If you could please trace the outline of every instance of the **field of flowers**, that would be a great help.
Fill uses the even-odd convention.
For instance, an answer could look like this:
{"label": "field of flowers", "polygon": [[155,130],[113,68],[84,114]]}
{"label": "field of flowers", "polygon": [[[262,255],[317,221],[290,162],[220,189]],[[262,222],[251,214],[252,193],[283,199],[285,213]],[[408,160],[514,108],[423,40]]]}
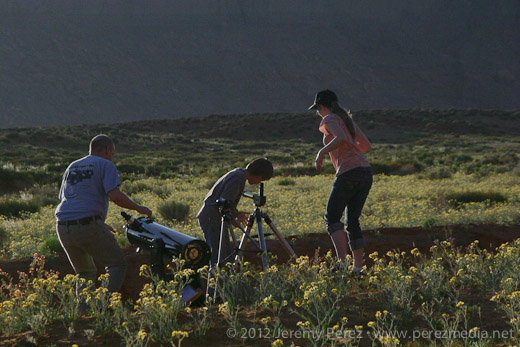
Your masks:
{"label": "field of flowers", "polygon": [[[421,254],[416,248],[409,252],[389,252],[385,254],[369,254],[373,264],[362,278],[353,277],[347,272],[330,271],[334,261],[330,252],[324,259],[314,259],[304,256],[287,265],[273,266],[263,272],[247,263],[242,264],[240,271],[221,269],[217,276],[222,277],[221,303],[195,308],[183,307],[179,293],[190,270],[178,270],[174,281],[166,282],[155,279],[144,287],[137,302],[122,301],[119,293],[108,295],[105,288],[85,289],[82,293],[90,307],[90,318],[78,317],[75,309],[74,276],[68,275],[62,278],[51,271],[43,270],[44,257],[35,256],[30,272],[20,274],[16,284],[6,273],[1,275],[0,342],[21,332],[30,331],[15,338],[16,344],[29,342],[44,345],[48,342],[80,341],[86,345],[96,345],[108,338],[128,346],[165,345],[265,345],[358,346],[377,345],[386,346],[409,345],[476,346],[517,345],[520,341],[520,294],[519,290],[520,241],[502,245],[494,252],[481,250],[477,241],[464,250],[456,249],[450,241],[443,241],[432,246],[430,255]],[[65,336],[49,337],[48,330],[57,325],[61,326]],[[142,275],[151,276],[148,266],[142,266]],[[199,271],[203,278],[207,276],[207,267]],[[175,261],[173,268],[183,265]],[[102,275],[101,284],[107,279]]]}
{"label": "field of flowers", "polygon": [[[479,223],[520,224],[520,177],[512,172],[480,177],[458,173],[449,178],[432,180],[421,178],[417,175],[395,176],[376,175],[372,189],[363,212],[362,221],[363,229],[376,230],[387,227],[403,227]],[[267,199],[266,211],[285,236],[321,232],[325,231],[323,213],[334,176],[329,175],[294,177],[276,177],[265,183],[265,192]],[[203,238],[195,217],[207,191],[213,183],[211,179],[200,177],[185,177],[181,178],[161,179],[155,178],[125,181],[122,186],[122,190],[128,192],[132,198],[156,211],[155,216],[157,222],[196,237]],[[4,250],[4,257],[15,258],[30,256],[35,252],[39,252],[42,245],[47,239],[55,237],[54,206],[48,206],[37,212],[20,218],[0,219],[0,228],[9,232],[9,244]],[[500,202],[486,201],[465,203],[461,205],[455,205],[446,199],[452,194],[459,192],[493,192],[504,197],[505,201]],[[157,212],[160,203],[170,200],[183,203],[189,206],[189,214],[185,221],[166,220]],[[112,204],[106,222],[118,230],[120,242],[125,245],[123,226],[124,222],[120,215],[121,209]],[[253,211],[252,199],[242,198],[239,208],[244,211]],[[257,187],[245,187],[252,191],[256,191]]]}
{"label": "field of flowers", "polygon": [[[409,253],[370,254],[372,265],[363,279],[352,278],[346,273],[331,272],[333,256],[322,259],[301,257],[292,263],[262,271],[246,263],[239,272],[228,270],[220,274],[225,278],[221,304],[200,308],[185,308],[180,301],[180,293],[186,273],[178,270],[177,281],[145,285],[136,303],[122,301],[120,294],[109,296],[103,287],[84,292],[91,309],[91,317],[86,329],[84,319],[76,316],[73,275],[62,277],[42,269],[43,256],[36,256],[32,271],[15,280],[6,274],[1,275],[2,301],[0,308],[0,329],[4,338],[29,330],[24,339],[34,342],[45,341],[49,327],[60,323],[68,333],[79,341],[95,344],[110,335],[128,346],[199,344],[216,338],[221,344],[306,345],[374,345],[393,346],[407,343],[412,346],[428,344],[476,346],[492,346],[499,342],[518,342],[520,311],[519,277],[520,241],[504,245],[495,253],[481,250],[476,242],[466,250],[455,249],[451,242],[434,245],[428,257],[416,250]],[[511,172],[483,177],[458,173],[447,179],[429,180],[416,175],[398,176],[377,175],[362,218],[365,229],[377,230],[384,227],[395,227],[479,223],[520,224],[519,177]],[[322,216],[333,175],[276,177],[266,183],[267,211],[285,236],[325,231]],[[202,237],[195,220],[195,215],[212,179],[187,178],[145,179],[124,182],[122,188],[136,200],[156,211],[161,202],[172,199],[189,205],[188,218],[183,223],[165,219],[159,214],[156,221],[197,237]],[[53,206],[48,206],[36,213],[0,221],[3,229],[10,231],[10,243],[3,257],[18,258],[38,252],[45,241],[54,237]],[[501,194],[506,199],[501,202],[486,201],[454,204],[446,198],[454,193],[467,191]],[[106,222],[117,228],[122,245],[126,245],[119,208],[112,205]],[[252,211],[252,200],[243,197],[240,206],[241,210]],[[200,275],[207,278],[207,268]],[[146,266],[141,272],[150,275]]]}
{"label": "field of flowers", "polygon": [[[85,138],[101,131],[96,128],[58,128],[55,141],[44,142],[56,129],[23,129],[27,136],[0,131],[0,139],[4,144],[0,173],[0,237],[0,256],[4,265],[23,257],[34,257],[30,271],[16,274],[0,271],[0,345],[97,346],[101,345],[156,346],[172,345],[265,346],[497,346],[520,345],[520,240],[490,250],[476,241],[466,248],[457,248],[455,240],[436,241],[428,252],[410,244],[411,251],[394,251],[366,254],[365,277],[353,277],[349,271],[334,271],[334,256],[305,256],[263,270],[250,263],[240,264],[240,270],[222,267],[216,275],[221,279],[220,302],[202,307],[184,307],[179,296],[189,273],[177,259],[170,264],[174,280],[167,283],[153,277],[145,264],[139,271],[148,281],[136,300],[127,300],[117,293],[109,296],[103,285],[107,276],[99,277],[99,288],[88,287],[81,293],[90,307],[88,316],[77,315],[74,287],[76,276],[59,274],[43,266],[47,258],[65,259],[55,233],[54,213],[59,178],[67,163],[83,154]],[[415,122],[403,122],[401,113],[365,115],[366,126],[377,140],[368,156],[377,174],[361,219],[362,227],[374,236],[385,232],[385,228],[428,227],[490,223],[516,227],[520,225],[520,142],[515,129],[518,113],[491,116],[482,124],[475,123],[476,118],[465,118],[463,126],[445,127],[462,118],[459,114],[430,118],[429,113],[410,111],[405,116]],[[323,214],[334,176],[328,161],[325,172],[317,174],[309,164],[320,144],[314,124],[301,124],[301,115],[265,116],[262,141],[249,141],[259,129],[251,129],[249,116],[238,117],[242,138],[211,138],[212,130],[219,136],[230,128],[223,117],[207,118],[214,123],[189,121],[159,122],[165,128],[148,125],[149,136],[126,136],[141,123],[102,128],[107,134],[121,139],[128,150],[116,160],[123,181],[121,189],[138,202],[152,209],[156,222],[202,239],[195,217],[206,193],[219,175],[260,155],[275,161],[275,177],[264,184],[268,203],[264,208],[285,237],[321,233],[326,237]],[[120,207],[111,204],[106,222],[115,228],[121,246],[129,246],[124,233]],[[288,125],[298,129],[293,138],[275,142]],[[251,200],[243,197],[238,209],[252,212],[254,207]],[[207,267],[199,271],[204,283],[208,276]],[[491,133],[484,125],[489,121],[497,127]],[[207,138],[187,139],[202,132]],[[161,144],[163,152],[156,152],[157,143]],[[255,192],[259,187],[247,186],[248,190]]]}

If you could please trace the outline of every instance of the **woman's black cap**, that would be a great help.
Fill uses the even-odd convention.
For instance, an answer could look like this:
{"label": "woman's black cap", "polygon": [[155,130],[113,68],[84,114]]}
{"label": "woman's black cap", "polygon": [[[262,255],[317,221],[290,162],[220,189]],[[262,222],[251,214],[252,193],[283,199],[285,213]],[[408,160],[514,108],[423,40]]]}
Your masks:
{"label": "woman's black cap", "polygon": [[325,90],[318,92],[315,97],[314,103],[308,109],[308,110],[315,109],[319,104],[323,105],[328,106],[333,102],[337,102],[338,100],[337,96],[333,91],[329,90]]}

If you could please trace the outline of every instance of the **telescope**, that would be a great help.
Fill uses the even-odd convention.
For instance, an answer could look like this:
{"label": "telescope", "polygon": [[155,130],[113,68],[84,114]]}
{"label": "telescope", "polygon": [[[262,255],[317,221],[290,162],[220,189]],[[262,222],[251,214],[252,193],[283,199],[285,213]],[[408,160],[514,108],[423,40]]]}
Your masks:
{"label": "telescope", "polygon": [[[135,218],[123,211],[120,213],[127,222],[125,226],[126,235],[130,243],[138,248],[138,252],[142,249],[148,249],[150,252],[150,260],[152,273],[163,280],[168,280],[164,268],[164,256],[177,257],[184,260],[186,267],[196,270],[208,264],[211,257],[211,252],[207,243],[203,241],[156,223],[151,220],[144,217]],[[198,274],[195,270],[195,274],[188,277],[188,284],[184,287],[181,300],[188,306],[200,298],[203,292],[201,288],[200,279]]]}
{"label": "telescope", "polygon": [[128,239],[131,244],[139,248],[156,248],[164,243],[164,254],[173,257],[179,257],[186,261],[187,266],[195,270],[209,264],[210,256],[210,249],[206,242],[182,233],[154,222],[144,217],[135,218],[125,212],[121,212],[121,214],[128,224],[126,226],[126,234]]}
{"label": "telescope", "polygon": [[[243,191],[242,195],[253,200],[256,209],[249,216],[247,224],[245,228],[236,220],[231,211],[231,202],[222,198],[215,200],[221,215],[220,243],[218,249],[217,266],[229,262],[232,257],[234,257],[233,266],[237,265],[244,252],[258,252],[261,256],[264,270],[268,269],[269,265],[265,237],[262,224],[262,220],[269,226],[290,256],[296,258],[297,255],[267,214],[261,211],[260,207],[266,204],[266,197],[264,194],[264,184],[260,182],[259,193],[257,194],[247,191]],[[212,299],[214,303],[216,299],[216,294],[219,289],[219,280],[215,281],[214,284],[210,285],[210,278],[208,278],[208,294]],[[232,239],[233,251],[230,255],[224,253],[222,245],[225,238],[229,243],[229,235]],[[239,244],[233,230],[233,226],[238,227],[243,234]],[[249,250],[244,247],[248,239],[253,245],[255,250]],[[258,235],[251,235],[255,221],[258,228]],[[253,239],[258,236],[258,242]],[[210,272],[208,276],[212,276]]]}
{"label": "telescope", "polygon": [[243,191],[242,195],[248,198],[253,199],[254,205],[258,207],[264,206],[266,203],[266,198],[264,195],[264,183],[260,183],[259,190],[259,194],[255,194],[248,191]]}

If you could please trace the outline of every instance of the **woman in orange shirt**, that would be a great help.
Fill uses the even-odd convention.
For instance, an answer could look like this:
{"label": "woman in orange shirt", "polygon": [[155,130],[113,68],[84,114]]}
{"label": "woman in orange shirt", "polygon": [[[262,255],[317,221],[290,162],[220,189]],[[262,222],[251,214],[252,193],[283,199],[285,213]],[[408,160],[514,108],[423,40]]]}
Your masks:
{"label": "woman in orange shirt", "polygon": [[339,105],[337,95],[329,90],[324,90],[317,93],[313,104],[308,108],[314,110],[323,118],[318,129],[324,134],[323,139],[324,147],[318,151],[315,164],[317,170],[321,170],[324,155],[329,154],[336,171],[336,178],[329,196],[325,216],[326,224],[337,254],[339,268],[347,268],[346,258],[347,250],[347,238],[341,218],[345,210],[345,223],[347,227],[348,241],[353,257],[353,266],[352,271],[357,274],[362,270],[364,251],[366,244],[362,234],[359,219],[373,182],[372,171],[370,165],[362,153],[371,150],[371,144],[352,119],[351,115]]}

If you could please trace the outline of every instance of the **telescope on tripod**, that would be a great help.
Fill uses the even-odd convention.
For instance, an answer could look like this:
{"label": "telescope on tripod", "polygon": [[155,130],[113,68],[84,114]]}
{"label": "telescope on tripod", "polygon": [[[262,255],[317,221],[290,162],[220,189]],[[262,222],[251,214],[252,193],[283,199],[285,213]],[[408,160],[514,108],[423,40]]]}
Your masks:
{"label": "telescope on tripod", "polygon": [[[258,195],[247,191],[242,192],[242,196],[252,199],[256,209],[250,214],[245,230],[230,213],[230,206],[228,201],[221,199],[217,201],[222,217],[221,224],[220,247],[219,246],[218,264],[229,261],[230,257],[234,256],[233,266],[243,257],[243,252],[256,252],[261,254],[262,259],[262,263],[264,270],[269,267],[267,249],[262,222],[263,220],[267,224],[276,236],[288,254],[293,257],[297,257],[297,255],[278,229],[270,217],[259,208],[266,204],[267,200],[264,194],[264,183],[260,183]],[[231,237],[235,248],[233,254],[225,259],[221,258],[223,237],[227,236],[226,229]],[[239,243],[238,243],[233,230],[233,225],[239,228],[243,234]],[[246,250],[245,246],[248,240],[253,244],[254,250]],[[253,228],[256,221],[258,231],[257,235],[252,235]],[[258,242],[253,238],[258,237]]]}
{"label": "telescope on tripod", "polygon": [[[152,273],[165,281],[169,279],[165,273],[164,256],[175,257],[185,260],[185,266],[194,270],[198,269],[209,264],[211,253],[209,246],[203,241],[177,231],[154,222],[144,217],[135,218],[123,211],[121,214],[127,222],[125,226],[126,235],[130,243],[137,247],[137,253],[142,249],[148,249],[150,253],[150,260]],[[182,294],[182,301],[187,305],[198,299],[203,292],[201,288],[200,279],[196,272],[190,278]]]}
{"label": "telescope on tripod", "polygon": [[[231,202],[222,198],[216,201],[221,217],[221,223],[217,266],[221,266],[229,262],[234,268],[242,260],[244,252],[255,252],[261,255],[263,269],[266,270],[269,266],[268,257],[268,253],[263,226],[263,220],[268,225],[286,250],[290,257],[297,257],[296,253],[282,235],[270,217],[260,209],[267,201],[264,191],[264,184],[260,183],[258,195],[244,190],[242,195],[253,200],[256,209],[250,214],[245,228],[237,221],[232,212],[232,206]],[[211,297],[213,302],[216,302],[217,294],[223,284],[224,278],[218,278],[211,287],[209,277],[207,294]],[[233,251],[229,254],[224,250],[224,244],[229,243],[229,235],[232,239]],[[234,226],[240,229],[242,236],[239,243],[233,231]],[[253,249],[246,249],[246,244],[248,240],[253,244]],[[257,234],[253,236],[253,230],[255,221],[257,225]],[[210,271],[208,277],[212,276]],[[257,238],[258,242],[254,239]]]}

